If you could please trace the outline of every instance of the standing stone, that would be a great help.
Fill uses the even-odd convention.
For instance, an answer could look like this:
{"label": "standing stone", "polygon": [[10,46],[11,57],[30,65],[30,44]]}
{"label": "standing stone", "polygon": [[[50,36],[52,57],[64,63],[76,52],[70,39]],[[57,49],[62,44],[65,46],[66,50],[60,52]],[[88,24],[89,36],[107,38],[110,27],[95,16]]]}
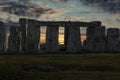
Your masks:
{"label": "standing stone", "polygon": [[5,50],[6,40],[6,36],[5,27],[3,25],[5,24],[2,22],[0,22],[0,51],[4,51]]}
{"label": "standing stone", "polygon": [[107,31],[107,50],[111,52],[120,52],[120,43],[119,39],[120,35],[120,30],[116,28],[109,28]]}
{"label": "standing stone", "polygon": [[38,52],[38,49],[40,41],[40,26],[38,25],[37,24],[35,20],[29,19],[28,22],[27,33],[27,37],[26,46],[27,44],[26,51],[29,52]]}
{"label": "standing stone", "polygon": [[26,49],[26,42],[27,30],[27,20],[24,18],[20,18],[19,20],[21,33],[21,45],[22,51],[25,51]]}
{"label": "standing stone", "polygon": [[76,26],[70,26],[69,29],[68,39],[67,46],[67,52],[80,52],[82,49],[81,45],[81,41],[79,40],[81,40],[80,33],[80,28]]}
{"label": "standing stone", "polygon": [[66,50],[67,48],[68,39],[69,33],[69,27],[67,26],[65,26],[64,39],[64,44]]}
{"label": "standing stone", "polygon": [[101,27],[96,27],[95,31],[94,32],[94,36],[93,34],[94,38],[93,37],[94,41],[94,45],[93,43],[94,47],[94,51],[99,52],[105,52],[106,48],[106,44],[105,35],[105,29],[106,31],[105,26],[99,26]]}
{"label": "standing stone", "polygon": [[8,51],[15,52],[21,51],[20,50],[20,28],[17,26],[12,26],[10,29],[10,35],[8,41],[9,39],[8,44]]}
{"label": "standing stone", "polygon": [[89,27],[87,28],[86,41],[84,43],[84,49],[87,51],[95,52],[93,51],[98,52],[104,52],[106,48],[105,34],[105,29],[106,31],[105,26],[100,26],[98,27]]}
{"label": "standing stone", "polygon": [[46,36],[46,51],[49,52],[55,52],[59,50],[58,43],[58,28],[60,27],[53,25],[47,27]]}

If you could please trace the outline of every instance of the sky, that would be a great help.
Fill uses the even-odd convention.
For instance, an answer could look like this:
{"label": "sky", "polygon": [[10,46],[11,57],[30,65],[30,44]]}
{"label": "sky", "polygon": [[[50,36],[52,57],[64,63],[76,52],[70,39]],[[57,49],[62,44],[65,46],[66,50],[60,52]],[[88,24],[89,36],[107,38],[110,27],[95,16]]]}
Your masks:
{"label": "sky", "polygon": [[[42,21],[78,21],[83,21],[87,22],[94,21],[102,21],[102,25],[106,26],[106,28],[110,28],[111,27],[116,28],[120,28],[120,0],[0,0],[0,20],[4,22],[8,23],[9,21],[18,22],[19,18],[25,17],[26,18],[30,18]],[[64,38],[63,32],[64,34],[63,28],[60,28],[60,32],[59,41],[61,43],[63,43],[63,36]],[[42,36],[41,40],[44,41],[45,39],[45,28],[42,28]],[[84,34],[85,30],[86,29],[82,28],[81,30]],[[82,39],[86,38],[84,37],[86,36],[82,36]]]}

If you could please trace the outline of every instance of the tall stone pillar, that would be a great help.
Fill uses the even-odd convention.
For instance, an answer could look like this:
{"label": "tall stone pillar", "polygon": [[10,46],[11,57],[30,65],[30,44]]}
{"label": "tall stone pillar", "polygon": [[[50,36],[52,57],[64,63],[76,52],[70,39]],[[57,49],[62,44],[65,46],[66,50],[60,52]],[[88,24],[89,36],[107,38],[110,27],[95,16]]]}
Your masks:
{"label": "tall stone pillar", "polygon": [[68,39],[69,33],[69,27],[67,26],[65,26],[64,37],[64,44],[66,50],[67,48]]}
{"label": "tall stone pillar", "polygon": [[58,41],[58,28],[60,27],[53,25],[47,27],[46,36],[46,52],[55,52],[59,50]]}
{"label": "tall stone pillar", "polygon": [[28,22],[27,33],[27,37],[26,46],[27,44],[26,51],[29,52],[38,52],[38,48],[40,41],[40,26],[38,25],[37,24],[35,20],[29,19]]}
{"label": "tall stone pillar", "polygon": [[3,22],[0,22],[0,51],[4,51],[5,50],[6,40],[6,34],[4,24]]}
{"label": "tall stone pillar", "polygon": [[117,28],[109,28],[107,31],[107,50],[111,52],[120,52],[120,39],[119,41],[120,34],[120,30]]}
{"label": "tall stone pillar", "polygon": [[87,27],[86,36],[86,40],[84,41],[83,48],[85,51],[93,51],[94,47],[93,44],[94,42],[93,37],[94,31],[94,27]]}
{"label": "tall stone pillar", "polygon": [[106,31],[105,26],[99,26],[97,27],[88,27],[87,29],[86,38],[86,42],[85,40],[84,46],[83,46],[86,51],[97,52],[104,52],[106,50],[106,46],[105,33],[105,29]]}
{"label": "tall stone pillar", "polygon": [[105,26],[99,26],[101,27],[96,27],[94,33],[93,37],[94,36],[93,40],[94,38],[93,42],[94,40],[93,44],[94,42],[93,46],[94,44],[94,51],[97,52],[105,52],[106,48],[105,32],[106,30]]}
{"label": "tall stone pillar", "polygon": [[9,39],[8,44],[8,51],[15,52],[19,52],[20,50],[20,27],[16,26],[11,26],[10,31],[10,35],[8,41]]}
{"label": "tall stone pillar", "polygon": [[67,52],[80,52],[82,49],[82,45],[80,39],[81,41],[80,32],[80,28],[75,25],[74,26],[70,26],[69,29],[68,39],[67,46]]}
{"label": "tall stone pillar", "polygon": [[19,19],[21,34],[21,46],[23,53],[26,49],[26,42],[27,30],[27,19],[23,18]]}

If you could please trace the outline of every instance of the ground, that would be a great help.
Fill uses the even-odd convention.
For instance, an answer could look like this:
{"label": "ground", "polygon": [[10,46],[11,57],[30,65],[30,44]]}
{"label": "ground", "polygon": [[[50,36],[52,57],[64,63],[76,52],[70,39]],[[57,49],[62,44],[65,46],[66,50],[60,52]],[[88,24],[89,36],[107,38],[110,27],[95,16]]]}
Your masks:
{"label": "ground", "polygon": [[120,54],[37,54],[33,55],[17,54],[15,55],[0,55],[0,80],[120,80]]}

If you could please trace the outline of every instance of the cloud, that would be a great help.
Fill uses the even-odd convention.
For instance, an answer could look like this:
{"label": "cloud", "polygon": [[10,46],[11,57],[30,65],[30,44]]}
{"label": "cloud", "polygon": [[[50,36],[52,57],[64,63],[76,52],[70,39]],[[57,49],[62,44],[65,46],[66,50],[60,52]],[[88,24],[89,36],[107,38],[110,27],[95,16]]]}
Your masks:
{"label": "cloud", "polygon": [[35,3],[32,1],[28,0],[24,1],[25,0],[10,1],[2,1],[0,0],[1,4],[0,2],[0,10],[1,10],[0,12],[3,16],[4,17],[0,16],[1,20],[4,19],[5,22],[5,19],[7,23],[7,18],[9,18],[13,21],[19,21],[17,20],[21,17],[32,18],[39,20],[46,20],[44,21],[51,20],[57,20],[59,17],[59,15],[63,14],[68,11],[63,8],[48,8],[48,6],[44,4],[39,4]]}
{"label": "cloud", "polygon": [[52,8],[52,9],[48,11],[41,15],[41,16],[40,20],[47,21],[54,21],[61,20],[61,18],[59,16],[69,11],[65,10],[67,9],[61,8]]}
{"label": "cloud", "polygon": [[[52,1],[62,3],[66,3],[70,1],[74,3],[75,2],[77,2],[77,5],[78,3],[81,4],[82,2],[83,5],[91,7],[95,7],[96,9],[96,7],[100,9],[102,9],[106,12],[113,13],[119,13],[120,11],[120,0],[49,0]],[[78,5],[78,6],[79,6],[80,5]]]}
{"label": "cloud", "polygon": [[38,17],[45,12],[49,11],[50,10],[52,9],[48,8],[44,8],[41,6],[31,3],[27,1],[28,2],[23,1],[25,2],[21,2],[17,1],[19,2],[13,1],[9,1],[11,2],[4,2],[0,4],[2,7],[1,6],[1,11],[11,14],[13,14],[19,16],[23,16],[34,17]]}
{"label": "cloud", "polygon": [[107,12],[114,13],[119,13],[120,11],[120,0],[77,0],[83,3],[81,4],[88,6],[97,7],[102,9]]}
{"label": "cloud", "polygon": [[68,2],[70,0],[50,0],[50,1],[62,3]]}

